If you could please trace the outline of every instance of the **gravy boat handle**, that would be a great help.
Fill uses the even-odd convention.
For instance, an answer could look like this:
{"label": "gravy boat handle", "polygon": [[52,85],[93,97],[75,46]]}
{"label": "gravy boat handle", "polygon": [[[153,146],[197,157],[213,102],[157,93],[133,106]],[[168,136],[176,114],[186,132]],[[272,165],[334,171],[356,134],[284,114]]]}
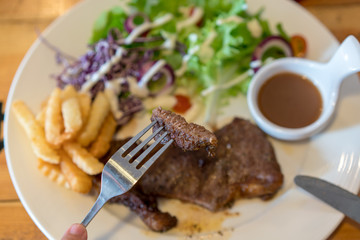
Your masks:
{"label": "gravy boat handle", "polygon": [[330,76],[332,76],[332,79],[337,79],[337,87],[339,86],[343,79],[352,74],[360,71],[360,45],[358,41],[354,36],[350,35],[343,42],[330,60],[326,65],[326,69],[330,72]]}

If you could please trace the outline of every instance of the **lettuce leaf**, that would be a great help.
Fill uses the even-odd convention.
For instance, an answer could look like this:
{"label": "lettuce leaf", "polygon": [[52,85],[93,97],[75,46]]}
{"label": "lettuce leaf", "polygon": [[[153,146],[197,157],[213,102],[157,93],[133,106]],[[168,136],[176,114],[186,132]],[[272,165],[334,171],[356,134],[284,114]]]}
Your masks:
{"label": "lettuce leaf", "polygon": [[116,6],[111,9],[100,14],[100,15],[96,20],[94,23],[93,28],[92,35],[90,39],[89,43],[92,44],[102,39],[107,37],[108,33],[111,29],[116,28],[120,30],[120,32],[125,32],[124,29],[124,23],[127,17],[127,15],[124,10],[120,7]]}

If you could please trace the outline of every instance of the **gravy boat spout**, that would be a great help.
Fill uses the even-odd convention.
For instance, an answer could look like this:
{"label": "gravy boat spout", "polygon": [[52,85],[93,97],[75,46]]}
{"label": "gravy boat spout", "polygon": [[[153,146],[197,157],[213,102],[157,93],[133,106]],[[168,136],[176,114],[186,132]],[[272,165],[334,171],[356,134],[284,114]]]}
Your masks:
{"label": "gravy boat spout", "polygon": [[[277,60],[261,68],[255,75],[249,86],[247,97],[250,112],[258,126],[269,135],[282,140],[300,140],[305,139],[321,131],[327,126],[333,115],[337,105],[340,86],[343,80],[350,75],[360,71],[360,44],[354,36],[348,36],[337,50],[331,59],[326,63],[322,63],[300,58],[285,58]],[[322,110],[320,116],[312,123],[304,127],[298,128],[288,128],[277,125],[267,119],[262,113],[258,105],[258,97],[259,91],[264,83],[270,78],[275,75],[283,72],[288,72],[300,75],[311,81],[318,89],[321,95],[322,101]]]}

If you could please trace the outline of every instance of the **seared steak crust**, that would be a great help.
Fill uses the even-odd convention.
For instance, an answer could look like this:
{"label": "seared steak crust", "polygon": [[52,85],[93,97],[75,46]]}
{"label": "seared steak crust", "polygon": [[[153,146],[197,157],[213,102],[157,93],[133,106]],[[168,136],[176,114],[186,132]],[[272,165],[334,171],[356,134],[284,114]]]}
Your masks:
{"label": "seared steak crust", "polygon": [[144,175],[139,184],[145,194],[150,194],[165,197],[178,199],[200,205],[212,211],[223,209],[231,205],[233,201],[239,198],[246,198],[261,197],[265,199],[269,198],[275,194],[282,185],[283,181],[283,176],[279,165],[276,160],[273,148],[263,132],[256,126],[245,120],[235,118],[232,123],[215,132],[219,144],[216,150],[216,158],[209,158],[205,151],[201,150],[194,152],[183,152],[175,147],[168,149],[157,161],[147,174]]}
{"label": "seared steak crust", "polygon": [[157,120],[157,123],[153,126],[153,131],[163,126],[165,130],[169,132],[169,135],[162,141],[163,145],[171,139],[173,139],[178,147],[185,151],[193,151],[198,150],[201,148],[206,148],[209,154],[213,157],[215,149],[217,145],[217,140],[214,134],[202,126],[192,123],[187,123],[185,119],[180,115],[174,113],[170,111],[164,110],[160,107],[154,109],[152,114],[151,121]]}

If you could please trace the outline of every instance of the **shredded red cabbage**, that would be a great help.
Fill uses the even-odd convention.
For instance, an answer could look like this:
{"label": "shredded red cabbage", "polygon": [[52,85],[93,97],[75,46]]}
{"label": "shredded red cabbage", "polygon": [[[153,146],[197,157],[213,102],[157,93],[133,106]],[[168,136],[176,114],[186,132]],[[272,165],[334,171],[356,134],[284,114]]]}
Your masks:
{"label": "shredded red cabbage", "polygon": [[[106,83],[119,78],[133,77],[139,80],[144,73],[144,66],[155,61],[157,51],[161,50],[161,46],[156,46],[152,47],[144,46],[144,44],[151,42],[163,41],[164,40],[161,36],[141,37],[136,38],[131,46],[125,44],[124,39],[118,31],[110,31],[107,38],[99,41],[94,44],[89,46],[89,50],[84,55],[77,59],[68,59],[64,60],[64,56],[61,52],[57,50],[56,58],[58,63],[62,64],[64,68],[60,74],[54,76],[57,82],[57,86],[61,88],[69,84],[73,85],[78,91],[89,78],[93,74],[99,71],[102,65],[106,63],[115,55],[117,50],[121,47],[124,49],[121,59],[112,66],[109,71],[100,78],[95,85],[91,87],[90,92],[94,97],[100,91],[104,90]],[[129,85],[125,82],[120,86],[121,92],[118,97],[119,109],[123,114],[121,119],[117,119],[120,126],[126,124],[135,113],[143,110],[142,100],[130,92]],[[172,77],[165,86],[167,88],[174,84],[175,77],[171,66],[167,64],[164,68],[154,75],[152,80],[155,81],[163,75]],[[181,54],[185,53],[185,46],[177,42],[176,48]],[[155,95],[152,92],[151,96]]]}
{"label": "shredded red cabbage", "polygon": [[[122,41],[116,41],[110,33],[107,39],[101,40],[92,46],[90,46],[90,50],[78,59],[70,64],[64,65],[64,69],[60,74],[56,76],[57,85],[62,88],[68,84],[72,84],[79,90],[83,84],[87,81],[87,77],[99,70],[101,66],[110,60],[120,46]],[[103,90],[104,83],[117,78],[131,76],[138,78],[141,73],[141,66],[145,63],[152,60],[154,52],[159,49],[153,48],[135,47],[130,49],[125,50],[120,61],[112,66],[109,72],[103,76],[97,84],[91,89],[93,94],[95,94],[99,91]],[[136,42],[158,41],[160,38],[137,38]]]}
{"label": "shredded red cabbage", "polygon": [[142,110],[143,110],[143,106],[142,101],[138,98],[134,96],[130,96],[126,98],[120,98],[119,103],[119,107],[123,114],[121,118],[117,120],[118,124],[122,126],[123,125],[130,121],[134,114]]}

